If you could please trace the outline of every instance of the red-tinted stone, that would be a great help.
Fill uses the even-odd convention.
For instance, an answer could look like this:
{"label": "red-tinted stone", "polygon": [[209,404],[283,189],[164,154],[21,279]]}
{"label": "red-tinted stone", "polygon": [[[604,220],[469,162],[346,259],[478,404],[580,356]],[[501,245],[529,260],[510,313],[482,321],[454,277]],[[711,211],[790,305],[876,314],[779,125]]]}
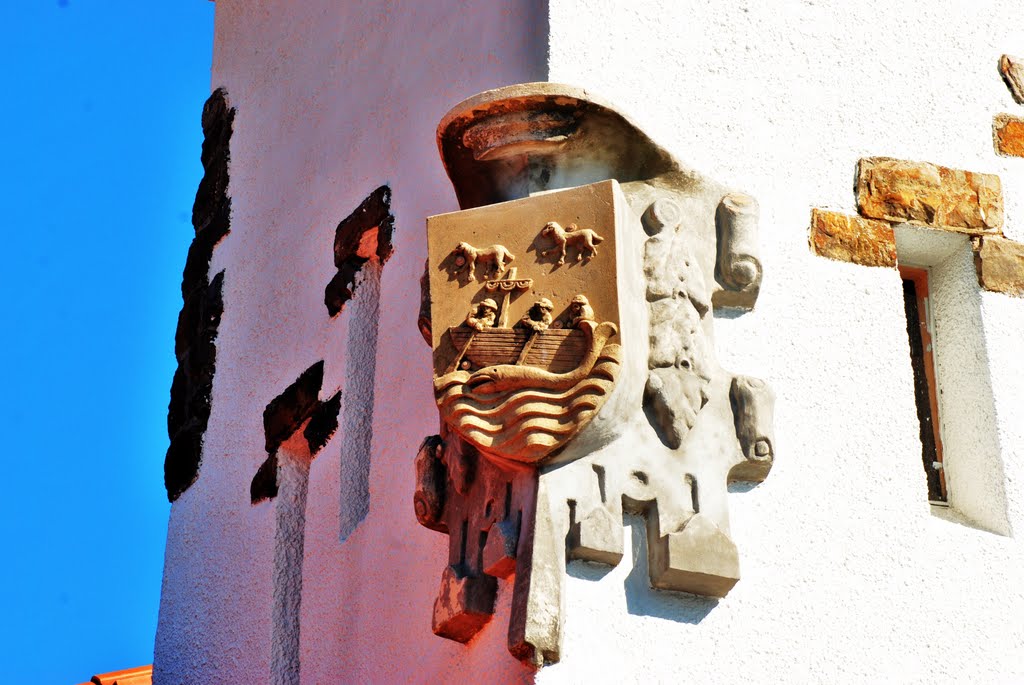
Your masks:
{"label": "red-tinted stone", "polygon": [[993,135],[997,154],[1008,156],[1024,157],[1024,118],[1017,117],[1007,114],[999,114],[994,118],[993,129]]}
{"label": "red-tinted stone", "polygon": [[865,217],[893,222],[907,222],[970,234],[998,234],[1003,223],[1003,205],[1000,179],[994,175],[947,168],[928,163],[877,157],[861,159],[859,163],[856,188],[859,212]]}
{"label": "red-tinted stone", "polygon": [[835,212],[813,209],[812,213],[809,240],[810,249],[814,254],[832,259],[870,266],[892,267],[896,265],[896,249],[893,229],[888,223],[860,218]]}

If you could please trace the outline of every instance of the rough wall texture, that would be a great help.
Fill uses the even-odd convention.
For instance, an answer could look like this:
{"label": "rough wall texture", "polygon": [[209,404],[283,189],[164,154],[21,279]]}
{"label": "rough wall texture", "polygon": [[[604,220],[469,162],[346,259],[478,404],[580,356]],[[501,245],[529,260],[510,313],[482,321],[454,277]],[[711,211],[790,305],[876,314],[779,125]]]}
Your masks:
{"label": "rough wall texture", "polygon": [[[270,673],[290,662],[271,645],[276,625],[301,614],[301,682],[454,682],[461,673],[485,682],[515,682],[528,672],[507,654],[504,635],[495,630],[476,641],[472,650],[436,637],[430,630],[431,607],[438,583],[433,561],[444,553],[446,539],[417,525],[411,506],[412,460],[422,436],[438,432],[431,386],[430,348],[423,344],[415,325],[419,308],[419,279],[425,257],[424,217],[458,208],[438,157],[434,134],[441,115],[462,98],[494,85],[545,78],[547,4],[540,0],[504,0],[467,6],[463,2],[373,3],[362,7],[333,0],[217,0],[213,84],[225,86],[237,108],[231,150],[232,233],[214,251],[213,271],[226,268],[213,405],[204,451],[203,476],[174,503],[170,525],[154,670],[158,684],[297,682],[292,673]],[[317,360],[324,360],[322,398],[341,390],[341,426],[311,465],[304,491],[302,473],[280,473],[281,494],[252,506],[249,485],[266,456],[262,414],[267,404]],[[333,256],[338,222],[386,183],[391,191],[395,253],[382,270],[363,268],[352,298],[335,318],[324,310],[324,289],[338,271]],[[274,572],[277,563],[302,549],[301,581]],[[275,590],[302,587],[301,605],[274,603]],[[367,374],[366,354],[377,340],[376,373]],[[299,528],[306,537],[301,547],[293,543]],[[351,490],[365,506],[350,506]],[[507,597],[499,598],[499,610],[507,613]]]}
{"label": "rough wall texture", "polygon": [[[1024,301],[996,293],[948,289],[948,299],[976,315],[989,372],[995,452],[980,461],[1003,468],[1004,504],[979,508],[979,516],[1002,517],[1001,535],[935,516],[927,503],[898,272],[815,258],[805,245],[811,207],[856,215],[851,183],[859,158],[885,156],[997,174],[1003,183],[1006,237],[1024,240],[1024,166],[992,149],[992,117],[1014,105],[993,64],[1024,41],[1014,1],[891,0],[758,3],[569,1],[509,2],[470,9],[453,2],[351,9],[342,3],[218,0],[214,83],[226,85],[238,110],[232,147],[233,231],[214,253],[214,270],[229,267],[202,476],[172,507],[156,658],[156,682],[269,682],[274,625],[275,545],[280,497],[252,507],[248,487],[265,454],[262,415],[267,403],[316,360],[325,359],[324,393],[342,388],[342,427],[309,468],[305,507],[301,606],[301,682],[515,682],[748,682],[869,682],[1004,681],[1024,678],[1020,531],[1024,530],[1024,358],[1018,353]],[[650,591],[641,521],[627,528],[627,559],[613,570],[571,563],[562,662],[532,676],[504,651],[509,595],[499,593],[497,618],[467,647],[436,638],[428,625],[445,538],[417,525],[411,507],[414,455],[421,438],[436,431],[428,352],[415,333],[426,216],[456,208],[433,143],[434,126],[449,106],[480,89],[545,77],[594,89],[628,112],[655,138],[700,172],[753,195],[760,202],[764,280],[754,313],[719,313],[715,340],[722,365],[766,378],[776,390],[776,465],[768,482],[730,494],[731,532],[743,554],[741,582],[720,602]],[[375,380],[347,372],[357,306],[348,306],[333,320],[324,314],[324,285],[337,273],[332,254],[334,228],[384,182],[392,189],[396,254],[381,273]],[[367,420],[371,426],[368,514],[348,515],[347,447]],[[958,426],[976,419],[968,400],[951,419]],[[944,263],[954,284],[969,258]],[[550,21],[550,65],[544,67]]]}
{"label": "rough wall texture", "polygon": [[[723,364],[763,376],[776,390],[776,462],[771,478],[751,491],[731,494],[732,532],[743,554],[741,582],[718,604],[683,596],[668,598],[649,592],[641,574],[623,564],[606,575],[579,564],[568,584],[563,662],[539,673],[538,682],[643,681],[749,682],[848,682],[1012,681],[1024,677],[1024,596],[1019,585],[1021,550],[1018,540],[933,517],[926,499],[899,276],[894,269],[873,269],[812,257],[805,244],[810,207],[857,214],[851,186],[858,159],[883,155],[1000,175],[1005,197],[1005,234],[1018,240],[1024,235],[1024,167],[993,152],[991,117],[1015,106],[994,65],[1024,40],[1015,3],[984,1],[968,6],[949,0],[925,4],[908,1],[738,3],[657,1],[635,6],[618,3],[551,0],[551,80],[577,83],[611,98],[690,165],[759,199],[765,279],[755,312],[716,321],[717,347]],[[1021,356],[1012,352],[1012,330],[1024,330],[1024,306],[1015,298],[976,290],[972,296],[985,343],[1007,499],[1003,516],[1018,537],[1021,530],[1023,409],[1011,398],[1024,392]],[[972,421],[975,404],[965,401],[954,420]],[[966,359],[976,359],[976,350],[961,350]],[[966,251],[957,265],[971,264]]]}

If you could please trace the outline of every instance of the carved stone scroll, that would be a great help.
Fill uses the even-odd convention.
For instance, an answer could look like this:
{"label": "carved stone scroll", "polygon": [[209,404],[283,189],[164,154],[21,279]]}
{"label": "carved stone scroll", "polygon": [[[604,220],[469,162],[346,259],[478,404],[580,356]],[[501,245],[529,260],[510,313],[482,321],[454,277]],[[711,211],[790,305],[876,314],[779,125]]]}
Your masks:
{"label": "carved stone scroll", "polygon": [[753,307],[761,284],[756,202],[686,168],[611,107],[570,86],[542,82],[481,93],[454,108],[439,126],[439,147],[464,211],[428,218],[428,263],[420,325],[434,349],[434,388],[441,421],[440,434],[425,440],[416,459],[415,515],[424,526],[449,535],[449,555],[434,608],[433,632],[463,643],[488,625],[499,579],[514,579],[508,646],[514,656],[539,666],[560,658],[565,566],[573,560],[615,565],[624,557],[623,515],[645,517],[650,585],[718,599],[740,580],[739,552],[730,535],[728,482],[764,480],[774,462],[773,393],[762,380],[733,374],[719,366],[711,340],[715,306]]}
{"label": "carved stone scroll", "polygon": [[750,196],[740,193],[731,193],[722,198],[717,210],[716,222],[718,229],[718,258],[716,274],[724,289],[718,293],[715,299],[716,306],[752,308],[760,287],[762,275],[762,269],[758,254],[758,225],[759,213],[757,201]]}

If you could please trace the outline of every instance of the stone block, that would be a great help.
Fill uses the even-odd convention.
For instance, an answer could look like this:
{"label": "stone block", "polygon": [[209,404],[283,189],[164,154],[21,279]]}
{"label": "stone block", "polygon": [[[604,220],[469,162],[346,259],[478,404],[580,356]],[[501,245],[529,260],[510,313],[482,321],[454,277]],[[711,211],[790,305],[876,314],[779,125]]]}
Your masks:
{"label": "stone block", "polygon": [[858,168],[856,189],[859,212],[865,217],[896,222],[906,222],[975,235],[986,234],[998,234],[1003,223],[1003,204],[1000,179],[995,175],[952,169],[928,163],[877,157],[861,159]]}
{"label": "stone block", "polygon": [[980,285],[987,290],[1024,297],[1024,244],[1001,237],[986,237],[981,239],[980,244],[975,252],[975,261]]}
{"label": "stone block", "polygon": [[701,514],[694,514],[680,531],[657,538],[649,534],[649,565],[651,582],[653,587],[687,592],[710,597],[724,597],[739,580],[738,550],[729,537],[709,518]]}
{"label": "stone block", "polygon": [[500,521],[493,524],[489,530],[487,539],[482,551],[482,566],[485,574],[498,578],[508,578],[515,572],[516,562],[516,550],[518,543],[518,527],[514,521]]}
{"label": "stone block", "polygon": [[1007,114],[999,114],[994,118],[993,127],[993,135],[996,152],[1001,155],[1008,156],[1024,157],[1024,118],[1017,117]]}
{"label": "stone block", "polygon": [[607,564],[614,566],[620,562],[623,556],[623,525],[621,516],[615,516],[601,505],[593,509],[574,524],[570,531],[568,554],[569,558]]}
{"label": "stone block", "polygon": [[867,266],[892,267],[896,265],[896,248],[893,230],[888,223],[860,218],[839,213],[813,209],[811,219],[809,242],[811,250],[814,254],[836,260],[850,262]]}
{"label": "stone block", "polygon": [[1000,58],[999,69],[1001,74],[1014,100],[1019,104],[1024,104],[1024,63],[1018,58],[1008,55],[1004,55]]}
{"label": "stone block", "polygon": [[486,575],[474,577],[461,575],[455,567],[447,566],[443,574],[440,590],[434,605],[433,624],[433,632],[440,636],[460,642],[467,642],[492,618],[497,588],[497,582],[495,578]]}

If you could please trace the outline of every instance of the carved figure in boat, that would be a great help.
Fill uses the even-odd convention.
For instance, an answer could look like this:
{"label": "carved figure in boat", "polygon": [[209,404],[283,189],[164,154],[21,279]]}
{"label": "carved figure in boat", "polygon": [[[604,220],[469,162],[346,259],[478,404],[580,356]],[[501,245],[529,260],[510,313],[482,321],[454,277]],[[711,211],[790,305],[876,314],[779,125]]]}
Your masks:
{"label": "carved figure in boat", "polygon": [[469,327],[479,332],[487,328],[494,327],[497,320],[497,305],[493,299],[486,298],[475,306],[470,312],[466,319],[465,324]]}
{"label": "carved figure in boat", "polygon": [[[477,327],[471,323],[474,311],[464,324],[447,330],[457,354],[447,373],[434,379],[435,394],[442,416],[461,436],[484,453],[516,461],[537,462],[570,440],[599,408],[604,396],[610,392],[621,363],[620,346],[609,342],[619,330],[613,322],[596,323],[586,297],[579,294],[569,306],[571,327],[552,327],[554,304],[545,298],[538,300],[515,327]],[[476,312],[491,311],[486,300],[478,305]]]}
{"label": "carved figure in boat", "polygon": [[533,305],[522,318],[519,323],[520,327],[526,328],[535,332],[544,331],[550,326],[553,320],[553,304],[546,298],[542,298]]}

